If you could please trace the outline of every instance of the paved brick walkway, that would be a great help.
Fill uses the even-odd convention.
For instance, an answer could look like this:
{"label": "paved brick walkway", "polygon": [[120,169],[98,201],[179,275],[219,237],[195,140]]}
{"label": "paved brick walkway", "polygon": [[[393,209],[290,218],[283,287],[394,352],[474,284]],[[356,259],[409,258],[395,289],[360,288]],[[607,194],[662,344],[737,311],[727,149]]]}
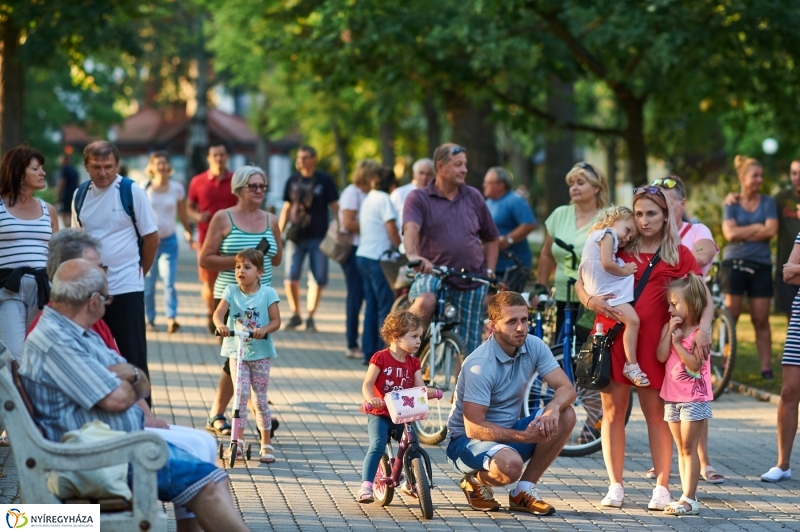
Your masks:
{"label": "paved brick walkway", "polygon": [[[364,366],[343,356],[344,287],[340,267],[331,265],[331,283],[316,321],[320,333],[280,332],[274,336],[280,356],[273,365],[270,392],[274,415],[282,422],[276,437],[276,464],[238,463],[230,472],[235,497],[248,525],[255,531],[401,529],[410,531],[479,530],[623,530],[643,527],[654,530],[799,530],[800,479],[775,485],[759,482],[759,475],[775,464],[775,406],[731,393],[715,403],[710,446],[715,465],[728,479],[720,487],[699,483],[702,517],[671,518],[645,510],[654,483],[643,476],[649,466],[646,435],[641,414],[635,410],[628,427],[626,502],[621,510],[599,509],[597,505],[608,487],[601,455],[579,458],[559,458],[539,485],[544,498],[558,509],[555,515],[543,518],[503,511],[486,514],[470,510],[457,484],[459,479],[446,463],[442,447],[428,447],[434,466],[434,519],[422,522],[416,501],[397,493],[389,508],[355,503],[354,497],[359,487],[361,464],[367,447],[365,418],[358,410]],[[174,423],[202,428],[213,397],[221,363],[217,341],[202,330],[205,321],[192,253],[184,248],[178,277],[182,329],[178,334],[154,333],[147,340],[157,416]],[[8,471],[2,500],[9,500],[13,487],[14,471]],[[672,495],[680,494],[677,473],[673,473]],[[276,272],[276,285],[283,298],[280,272]],[[249,440],[255,442],[254,422],[250,421]],[[507,501],[505,490],[497,489],[498,500]],[[288,318],[288,303],[281,302],[284,319]],[[6,460],[7,452],[0,451],[0,463]]]}

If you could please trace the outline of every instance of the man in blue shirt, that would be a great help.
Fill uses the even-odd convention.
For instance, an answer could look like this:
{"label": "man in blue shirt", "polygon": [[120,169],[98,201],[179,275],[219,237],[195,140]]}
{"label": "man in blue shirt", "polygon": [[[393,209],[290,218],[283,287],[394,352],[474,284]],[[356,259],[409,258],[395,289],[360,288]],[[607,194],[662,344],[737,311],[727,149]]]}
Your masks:
{"label": "man in blue shirt", "polygon": [[[502,167],[493,167],[488,170],[483,181],[483,189],[487,205],[499,233],[498,241],[500,253],[496,269],[497,279],[503,279],[505,272],[515,265],[514,261],[505,255],[509,253],[521,261],[523,268],[529,271],[532,266],[532,256],[526,236],[536,228],[536,221],[532,211],[527,202],[512,192],[512,175]],[[516,282],[511,282],[507,288],[514,291],[521,291],[524,286],[524,276],[515,275]]]}

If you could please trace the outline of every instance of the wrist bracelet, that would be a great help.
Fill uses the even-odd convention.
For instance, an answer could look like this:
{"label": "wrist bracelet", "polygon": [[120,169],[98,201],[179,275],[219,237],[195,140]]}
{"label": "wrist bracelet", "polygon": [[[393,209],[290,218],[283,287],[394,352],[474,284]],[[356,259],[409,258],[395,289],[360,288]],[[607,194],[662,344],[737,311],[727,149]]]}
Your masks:
{"label": "wrist bracelet", "polygon": [[712,333],[712,329],[707,330],[699,329],[701,333],[702,332],[711,335]]}

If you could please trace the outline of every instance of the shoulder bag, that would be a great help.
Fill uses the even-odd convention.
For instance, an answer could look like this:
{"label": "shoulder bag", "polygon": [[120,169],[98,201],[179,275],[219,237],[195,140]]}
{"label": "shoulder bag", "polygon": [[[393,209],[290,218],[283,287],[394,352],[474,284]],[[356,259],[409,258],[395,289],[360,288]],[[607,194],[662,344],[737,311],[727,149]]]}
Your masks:
{"label": "shoulder bag", "polygon": [[340,231],[338,218],[334,217],[330,224],[326,234],[319,247],[320,250],[323,254],[341,264],[347,262],[353,246],[352,241],[352,235]]}
{"label": "shoulder bag", "polygon": [[[611,346],[624,325],[618,322],[605,336],[599,335],[591,335],[581,348],[577,356],[574,374],[576,386],[592,390],[603,390],[611,381]],[[660,248],[652,258],[635,288],[633,300],[630,304],[635,305],[645,286],[653,269],[660,260]]]}

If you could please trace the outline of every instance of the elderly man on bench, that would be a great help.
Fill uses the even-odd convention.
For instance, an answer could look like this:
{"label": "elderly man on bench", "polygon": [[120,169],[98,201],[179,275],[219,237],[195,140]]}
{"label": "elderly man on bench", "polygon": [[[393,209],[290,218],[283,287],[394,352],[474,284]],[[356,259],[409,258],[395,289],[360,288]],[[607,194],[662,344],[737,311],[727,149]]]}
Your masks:
{"label": "elderly man on bench", "polygon": [[[34,412],[33,418],[47,439],[58,442],[66,432],[79,429],[87,422],[97,419],[107,424],[114,430],[129,432],[144,430],[144,414],[136,402],[149,395],[150,387],[145,374],[108,348],[90,327],[105,314],[105,306],[111,302],[106,279],[102,270],[83,258],[63,262],[54,276],[51,294],[52,306],[45,308],[38,325],[30,334],[25,345],[19,371],[23,386],[31,400]],[[230,494],[227,474],[216,466],[203,461],[168,443],[169,454],[168,463],[157,473],[158,499],[175,504],[178,531],[213,530],[242,531],[247,530]]]}

